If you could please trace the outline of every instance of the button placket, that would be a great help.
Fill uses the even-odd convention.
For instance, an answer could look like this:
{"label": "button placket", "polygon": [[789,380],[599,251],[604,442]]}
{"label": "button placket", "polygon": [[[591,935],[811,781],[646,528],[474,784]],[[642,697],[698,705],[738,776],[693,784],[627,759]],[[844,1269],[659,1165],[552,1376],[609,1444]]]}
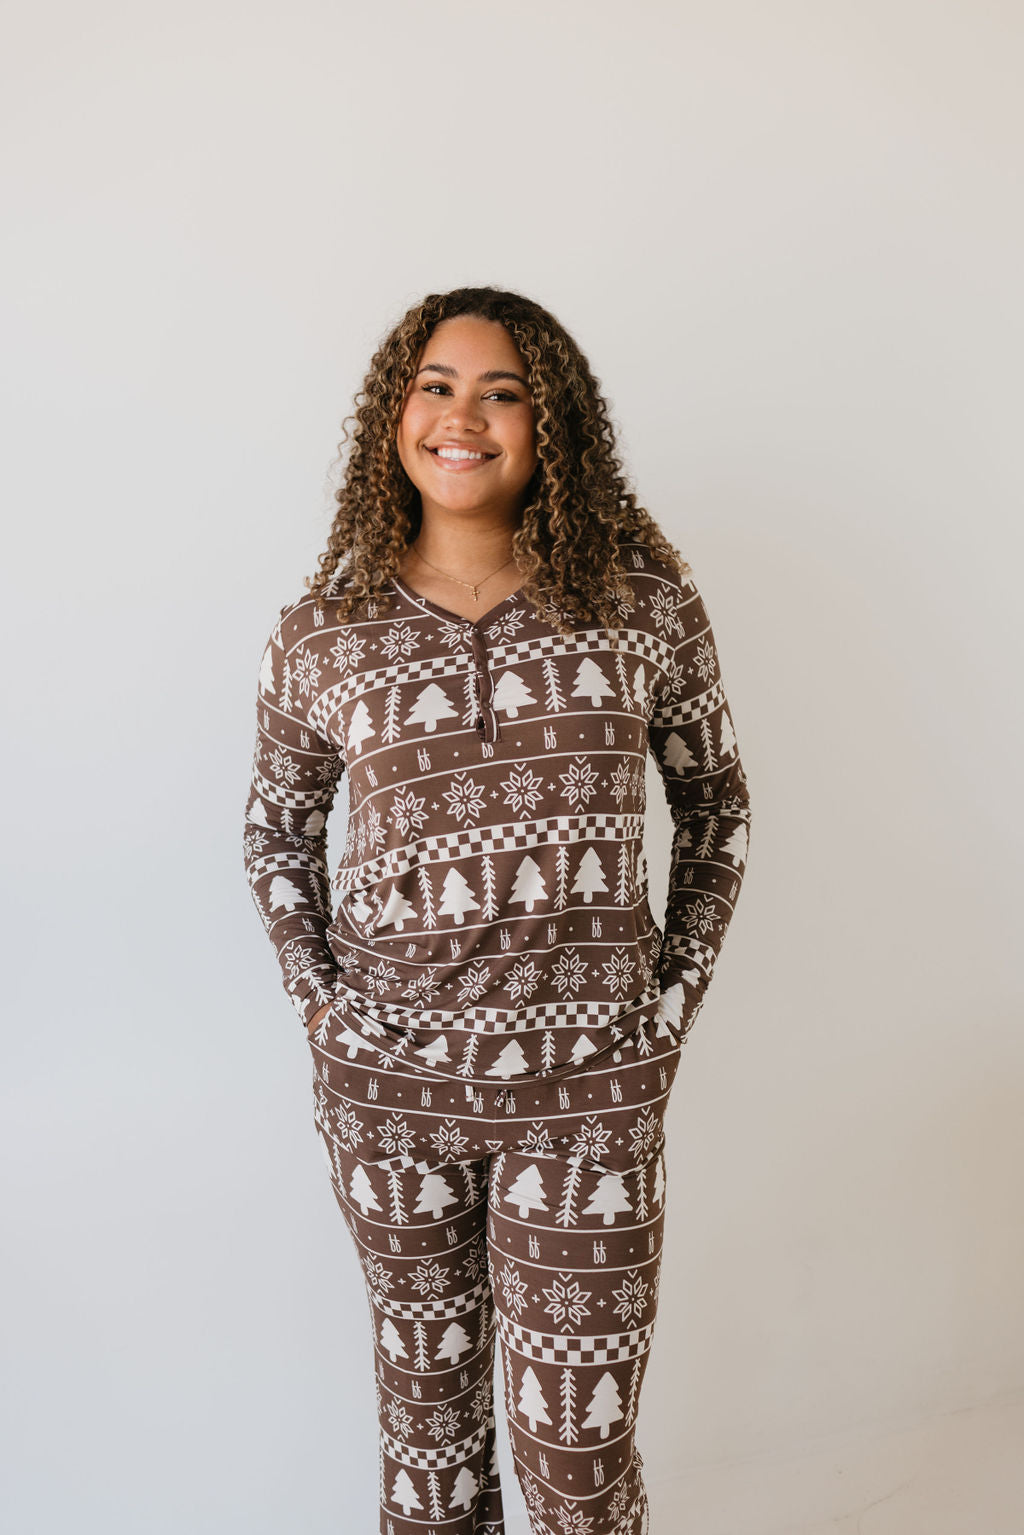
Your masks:
{"label": "button placket", "polygon": [[493,682],[488,663],[488,655],[483,636],[478,628],[472,626],[469,632],[474,666],[473,679],[477,710],[474,725],[481,740],[493,741],[498,738],[497,719],[492,705],[493,691]]}

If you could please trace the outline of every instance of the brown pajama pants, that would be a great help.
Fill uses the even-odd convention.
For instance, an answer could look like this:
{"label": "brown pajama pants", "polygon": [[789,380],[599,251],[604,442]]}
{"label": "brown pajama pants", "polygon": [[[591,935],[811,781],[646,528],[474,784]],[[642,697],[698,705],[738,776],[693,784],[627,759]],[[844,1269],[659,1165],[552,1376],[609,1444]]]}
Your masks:
{"label": "brown pajama pants", "polygon": [[682,1047],[650,1004],[636,1015],[636,1028],[611,1051],[548,1075],[472,1084],[377,1053],[346,1049],[344,1008],[335,1003],[310,1044],[314,1060],[314,1113],[334,1192],[352,1234],[365,1276],[375,1343],[381,1535],[499,1535],[503,1528],[492,1394],[495,1331],[501,1336],[505,1399],[512,1451],[534,1535],[646,1535],[650,1517],[633,1433],[657,1307],[665,1196],[664,1115]]}

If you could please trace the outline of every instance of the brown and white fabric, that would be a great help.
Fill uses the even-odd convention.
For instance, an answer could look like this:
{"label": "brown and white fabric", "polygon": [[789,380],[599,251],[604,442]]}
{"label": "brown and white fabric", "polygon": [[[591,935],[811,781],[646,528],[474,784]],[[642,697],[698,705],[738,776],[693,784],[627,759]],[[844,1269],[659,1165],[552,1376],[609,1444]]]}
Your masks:
{"label": "brown and white fabric", "polygon": [[[643,544],[624,542],[621,551],[634,593],[618,605],[617,627],[583,626],[564,636],[517,591],[471,622],[418,595],[401,578],[344,624],[333,612],[343,573],[319,612],[309,594],[283,607],[265,646],[258,679],[257,732],[245,815],[244,868],[288,993],[306,1029],[326,1003],[329,1011],[307,1034],[314,1059],[317,1122],[335,1189],[366,1271],[379,1362],[382,1535],[459,1535],[502,1528],[487,1386],[495,1326],[501,1335],[514,1455],[537,1535],[642,1535],[647,1510],[632,1431],[656,1301],[664,1198],[663,1113],[681,1049],[705,998],[747,867],[750,802],[710,622],[694,580],[658,563]],[[652,919],[643,849],[646,755],[658,764],[674,826],[664,928]],[[349,778],[347,836],[332,882],[327,863],[327,818],[343,773]]]}

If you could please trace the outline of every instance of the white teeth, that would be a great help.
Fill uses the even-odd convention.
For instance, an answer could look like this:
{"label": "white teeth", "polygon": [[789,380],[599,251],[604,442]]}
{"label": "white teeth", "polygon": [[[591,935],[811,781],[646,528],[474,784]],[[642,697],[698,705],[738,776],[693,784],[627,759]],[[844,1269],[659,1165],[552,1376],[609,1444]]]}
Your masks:
{"label": "white teeth", "polygon": [[437,456],[452,460],[469,459],[484,459],[487,455],[469,450],[443,447],[435,450]]}

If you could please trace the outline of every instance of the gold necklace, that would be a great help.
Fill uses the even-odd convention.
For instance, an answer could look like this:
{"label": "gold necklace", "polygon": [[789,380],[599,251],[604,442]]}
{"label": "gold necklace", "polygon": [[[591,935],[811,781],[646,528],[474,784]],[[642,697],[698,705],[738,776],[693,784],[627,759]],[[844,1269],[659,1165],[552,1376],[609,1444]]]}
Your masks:
{"label": "gold necklace", "polygon": [[476,584],[464,581],[449,574],[432,565],[420,552],[414,543],[411,547],[424,564],[444,577],[471,590],[473,594],[474,601],[479,601],[479,588],[495,574],[499,573],[515,560],[515,555],[511,556],[503,565]]}

